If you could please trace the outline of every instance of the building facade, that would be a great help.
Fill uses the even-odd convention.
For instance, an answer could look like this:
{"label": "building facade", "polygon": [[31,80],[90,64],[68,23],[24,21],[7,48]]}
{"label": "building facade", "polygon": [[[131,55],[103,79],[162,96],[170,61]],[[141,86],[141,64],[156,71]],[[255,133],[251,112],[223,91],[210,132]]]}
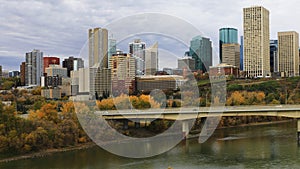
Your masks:
{"label": "building facade", "polygon": [[269,11],[261,6],[254,6],[256,7],[243,8],[243,14],[244,42],[244,70],[247,77],[266,77],[271,76],[270,69],[270,51],[269,42],[270,38],[269,27]]}
{"label": "building facade", "polygon": [[43,74],[43,52],[35,49],[31,52],[26,53],[25,73],[25,85],[29,86],[30,85],[36,85],[40,86],[40,78]]}
{"label": "building facade", "polygon": [[279,71],[282,73],[280,74],[284,73],[284,76],[290,77],[299,76],[299,35],[297,32],[293,31],[289,31],[287,32],[278,32],[278,44],[279,64]]}
{"label": "building facade", "polygon": [[21,86],[25,86],[25,68],[26,62],[22,62],[20,66],[20,84]]}
{"label": "building facade", "polygon": [[216,77],[223,76],[228,77],[232,75],[233,76],[236,78],[240,77],[239,76],[239,67],[238,67],[231,65],[223,63],[221,64],[220,64],[216,66],[211,66],[210,69],[209,73],[210,77]]}
{"label": "building facade", "polygon": [[45,72],[45,69],[49,67],[50,64],[60,65],[60,58],[56,57],[44,57],[43,60],[44,64],[43,68],[43,72]]}
{"label": "building facade", "polygon": [[238,44],[238,30],[234,28],[223,28],[219,29],[219,54],[221,64],[223,61],[222,58],[223,60],[222,53],[222,45],[225,44]]}
{"label": "building facade", "polygon": [[[108,61],[109,63],[109,60],[113,54],[116,54],[117,50],[117,43],[116,39],[110,38],[108,40]],[[108,63],[108,67],[110,66]]]}
{"label": "building facade", "polygon": [[47,73],[47,76],[56,76],[58,75],[60,77],[65,78],[69,77],[67,75],[67,68],[63,68],[59,65],[49,65],[49,67],[45,69],[45,73]]}
{"label": "building facade", "polygon": [[178,69],[189,69],[190,71],[194,71],[195,69],[195,59],[191,58],[193,57],[184,56],[183,58],[179,59],[178,60]]}
{"label": "building facade", "polygon": [[146,49],[145,54],[145,75],[155,75],[155,74],[158,69],[158,42],[155,43],[155,44],[150,47]]}
{"label": "building facade", "polygon": [[129,53],[133,55],[132,56],[136,58],[136,75],[144,75],[145,73],[145,55],[146,43],[141,41],[141,39],[134,39],[134,41],[130,43],[129,44]]}
{"label": "building facade", "polygon": [[278,51],[278,40],[270,40],[270,70],[272,74],[274,72],[275,73],[279,71],[279,66]]}
{"label": "building facade", "polygon": [[224,63],[235,66],[235,67],[239,67],[240,65],[240,45],[236,43],[233,43],[229,44],[222,44],[222,63]]}
{"label": "building facade", "polygon": [[190,43],[190,54],[195,61],[195,68],[196,70],[200,70],[204,72],[207,72],[209,68],[209,66],[212,66],[212,43],[209,38],[201,37],[202,36],[197,36],[193,38]]}
{"label": "building facade", "polygon": [[240,39],[240,68],[239,66],[240,70],[243,70],[243,66],[244,68],[243,64],[244,52],[244,43],[243,36],[241,36]]}
{"label": "building facade", "polygon": [[82,58],[76,58],[72,56],[68,57],[70,58],[64,59],[64,61],[62,63],[62,67],[67,69],[67,76],[70,77],[71,75],[71,71],[74,71],[72,70],[76,71],[80,69],[78,68],[84,68],[84,60],[83,62]]}

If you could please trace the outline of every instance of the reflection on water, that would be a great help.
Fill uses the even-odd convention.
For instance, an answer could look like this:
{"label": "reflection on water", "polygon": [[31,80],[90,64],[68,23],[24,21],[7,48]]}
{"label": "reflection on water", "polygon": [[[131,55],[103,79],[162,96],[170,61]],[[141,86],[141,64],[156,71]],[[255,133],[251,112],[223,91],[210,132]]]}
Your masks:
{"label": "reflection on water", "polygon": [[174,148],[168,152],[152,158],[142,159],[129,159],[116,156],[109,153],[97,147],[85,150],[81,150],[70,152],[60,153],[50,156],[42,158],[23,160],[7,163],[0,164],[0,168],[15,169],[38,169],[42,168],[51,169],[49,168],[62,169],[68,168],[77,169],[119,169],[167,169],[169,165],[174,169],[188,169],[211,168],[271,168],[300,168],[300,147],[298,147],[296,137],[296,126],[295,122],[288,122],[288,123],[259,126],[246,127],[217,130],[212,137],[206,142],[202,144],[198,144],[197,139],[183,141]]}

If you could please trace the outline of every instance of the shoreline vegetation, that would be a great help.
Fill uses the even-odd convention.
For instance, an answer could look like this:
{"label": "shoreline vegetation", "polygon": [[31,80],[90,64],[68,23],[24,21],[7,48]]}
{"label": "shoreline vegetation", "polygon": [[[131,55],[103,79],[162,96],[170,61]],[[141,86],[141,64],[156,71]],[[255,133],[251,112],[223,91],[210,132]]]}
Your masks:
{"label": "shoreline vegetation", "polygon": [[[92,148],[96,146],[98,146],[93,142],[87,142],[89,143],[84,143],[73,146],[71,146],[63,148],[49,149],[37,152],[30,153],[21,155],[18,155],[6,158],[0,159],[0,163],[5,163],[15,161],[30,159],[36,158],[40,158],[48,156],[54,155],[57,153],[62,153],[67,152],[80,150]],[[290,119],[288,120],[273,121],[267,122],[257,122],[245,124],[234,126],[219,127],[215,130],[222,130],[232,128],[244,127],[259,126],[267,125],[278,124],[286,123],[294,121],[293,119]],[[200,131],[201,130],[197,131],[192,131],[190,132],[195,132],[198,134],[189,134],[186,139],[194,139],[198,137],[199,137]]]}

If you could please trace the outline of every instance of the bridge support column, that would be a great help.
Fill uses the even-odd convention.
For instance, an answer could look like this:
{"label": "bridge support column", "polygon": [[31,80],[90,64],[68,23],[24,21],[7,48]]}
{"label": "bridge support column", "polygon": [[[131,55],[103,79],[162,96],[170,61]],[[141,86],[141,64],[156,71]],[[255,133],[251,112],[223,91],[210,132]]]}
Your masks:
{"label": "bridge support column", "polygon": [[297,122],[297,136],[298,146],[300,146],[300,119],[298,119]]}
{"label": "bridge support column", "polygon": [[135,128],[140,128],[140,121],[138,122],[133,123],[135,124]]}
{"label": "bridge support column", "polygon": [[128,129],[128,120],[123,120],[123,129],[126,130]]}
{"label": "bridge support column", "polygon": [[182,124],[182,131],[184,139],[186,139],[188,134],[189,134],[189,122],[186,120],[185,122],[183,119]]}

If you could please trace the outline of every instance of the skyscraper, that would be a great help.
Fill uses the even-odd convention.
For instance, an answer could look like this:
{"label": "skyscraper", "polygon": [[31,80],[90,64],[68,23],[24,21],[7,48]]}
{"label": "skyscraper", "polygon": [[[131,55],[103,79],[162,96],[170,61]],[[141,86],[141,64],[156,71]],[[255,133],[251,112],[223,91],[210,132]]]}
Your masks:
{"label": "skyscraper", "polygon": [[155,75],[155,74],[158,69],[158,42],[155,43],[155,44],[150,47],[146,49],[145,56],[145,75]]}
{"label": "skyscraper", "polygon": [[244,70],[243,59],[244,61],[243,57],[244,59],[244,40],[242,35],[240,38],[240,42],[241,40],[240,45],[241,43],[240,47],[240,70]]}
{"label": "skyscraper", "polygon": [[184,56],[183,58],[179,59],[178,60],[178,68],[181,69],[189,69],[190,71],[194,71],[195,69],[195,60],[192,58],[188,56]]}
{"label": "skyscraper", "polygon": [[[89,71],[90,75],[89,76],[90,80],[89,84],[90,86],[89,91],[90,89],[90,94],[92,97],[95,96],[96,92],[96,87],[97,89],[105,82],[101,81],[102,73],[106,72],[106,69],[108,69],[108,30],[104,28],[95,28],[93,29],[89,29]],[[101,69],[105,69],[105,71],[103,70]]]}
{"label": "skyscraper", "polygon": [[83,62],[82,58],[76,58],[72,56],[71,55],[68,59],[64,59],[64,61],[62,63],[63,68],[67,68],[67,74],[69,78],[71,74],[70,72],[74,70],[74,71],[78,71],[80,67],[81,68],[84,68],[84,60]]}
{"label": "skyscraper", "polygon": [[220,29],[219,30],[219,52],[220,62],[222,63],[223,60],[221,59],[223,58],[222,55],[222,44],[238,44],[238,30],[234,28],[222,28]]}
{"label": "skyscraper", "polygon": [[278,72],[279,68],[278,69],[279,65],[278,52],[278,40],[270,40],[270,70],[273,74],[273,72]]}
{"label": "skyscraper", "polygon": [[60,58],[56,57],[44,57],[43,60],[44,64],[43,68],[43,72],[45,73],[45,69],[49,67],[50,64],[60,65]]}
{"label": "skyscraper", "polygon": [[195,61],[195,68],[196,70],[200,70],[204,72],[207,72],[209,68],[209,66],[212,66],[212,43],[209,38],[201,37],[200,35],[193,38],[190,43],[190,54]]}
{"label": "skyscraper", "polygon": [[297,32],[293,31],[290,31],[286,32],[278,32],[278,43],[279,63],[279,70],[280,72],[285,74],[285,76],[291,77],[295,76],[299,76],[299,35]]}
{"label": "skyscraper", "polygon": [[269,42],[270,38],[269,31],[269,11],[263,7],[259,6],[244,8],[243,11],[244,17],[243,21],[244,33],[244,70],[246,74],[246,77],[264,77],[271,76],[270,69],[270,49]]}
{"label": "skyscraper", "polygon": [[222,63],[224,63],[234,66],[236,66],[238,69],[240,65],[240,45],[236,43],[232,43],[230,44],[222,44]]}
{"label": "skyscraper", "polygon": [[[115,55],[117,51],[116,42],[117,44],[116,39],[110,38],[108,40],[108,61],[109,63],[109,60],[114,53]],[[108,67],[110,66],[108,63]]]}
{"label": "skyscraper", "polygon": [[40,78],[43,74],[43,52],[35,49],[31,52],[26,53],[25,73],[25,85],[36,85],[40,86]]}
{"label": "skyscraper", "polygon": [[25,86],[25,71],[26,67],[25,69],[26,65],[25,67],[26,63],[27,62],[22,62],[20,66],[20,80],[21,86]]}
{"label": "skyscraper", "polygon": [[0,64],[0,86],[2,82],[2,66]]}
{"label": "skyscraper", "polygon": [[136,58],[136,75],[141,75],[145,74],[145,55],[146,43],[142,42],[141,39],[134,39],[134,41],[130,43],[129,44],[129,53],[133,55],[132,56]]}

